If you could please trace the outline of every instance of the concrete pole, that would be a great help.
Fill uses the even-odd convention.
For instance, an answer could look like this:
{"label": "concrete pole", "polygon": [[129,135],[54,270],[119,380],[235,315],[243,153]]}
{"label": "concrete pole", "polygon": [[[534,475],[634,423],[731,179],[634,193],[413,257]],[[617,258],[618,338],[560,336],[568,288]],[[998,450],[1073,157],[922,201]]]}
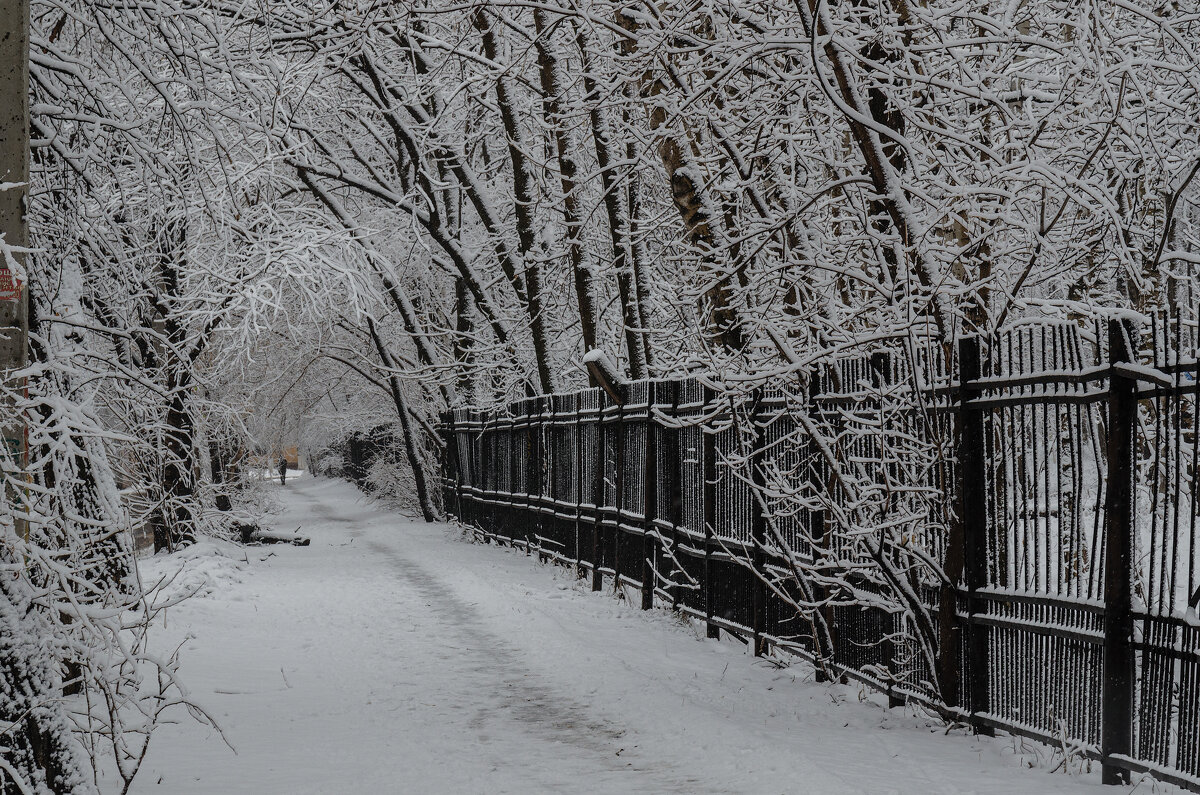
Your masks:
{"label": "concrete pole", "polygon": [[[29,241],[27,211],[30,154],[29,95],[29,0],[0,0],[0,189],[0,231],[7,246],[25,248]],[[12,371],[24,367],[28,360],[28,343],[29,299],[25,280],[12,271],[7,258],[0,254],[0,378],[8,381]],[[16,419],[0,428],[9,451],[24,469],[26,457],[26,430],[24,420]],[[24,254],[12,254],[21,271],[29,262]],[[15,416],[10,407],[5,413]]]}

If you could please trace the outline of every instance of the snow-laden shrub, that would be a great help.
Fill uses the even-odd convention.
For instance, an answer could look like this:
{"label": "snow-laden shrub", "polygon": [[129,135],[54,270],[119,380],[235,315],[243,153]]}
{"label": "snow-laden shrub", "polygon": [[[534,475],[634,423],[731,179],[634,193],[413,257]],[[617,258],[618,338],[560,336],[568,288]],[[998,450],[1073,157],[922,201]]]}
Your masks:
{"label": "snow-laden shrub", "polygon": [[388,456],[379,456],[368,467],[363,486],[364,490],[390,504],[405,510],[419,512],[420,507],[415,497],[414,481],[411,470],[405,463]]}
{"label": "snow-laden shrub", "polygon": [[309,463],[309,471],[313,476],[334,477],[343,477],[344,459],[340,450],[326,449],[317,454]]}

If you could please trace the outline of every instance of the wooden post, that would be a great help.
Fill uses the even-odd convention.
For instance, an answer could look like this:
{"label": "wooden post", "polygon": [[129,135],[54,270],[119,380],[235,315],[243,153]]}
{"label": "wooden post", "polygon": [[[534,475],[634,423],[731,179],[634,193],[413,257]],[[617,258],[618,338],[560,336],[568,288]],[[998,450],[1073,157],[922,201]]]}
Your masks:
{"label": "wooden post", "polygon": [[[1136,461],[1137,381],[1121,374],[1113,367],[1109,374],[1107,461],[1104,617],[1101,754],[1102,758],[1102,781],[1106,784],[1124,784],[1130,781],[1129,771],[1108,761],[1115,755],[1131,755],[1134,700],[1134,663],[1132,597],[1132,561],[1135,499],[1133,486]],[[1138,345],[1138,333],[1132,322],[1113,319],[1108,326],[1110,365],[1134,362]]]}
{"label": "wooden post", "polygon": [[[704,478],[704,598],[706,621],[706,636],[711,639],[717,639],[720,635],[718,627],[712,623],[715,599],[711,556],[716,518],[716,435],[705,430],[702,435],[703,468]],[[713,408],[716,399],[712,388],[704,387],[704,408],[706,412]]]}
{"label": "wooden post", "polygon": [[656,382],[651,381],[647,386],[646,438],[644,468],[645,485],[644,490],[642,565],[641,578],[641,608],[646,611],[652,608],[656,576],[654,563],[655,541],[657,532],[656,525],[658,510],[658,428],[654,418],[654,409],[657,396]]}
{"label": "wooden post", "polygon": [[753,448],[751,455],[751,481],[753,488],[751,503],[751,536],[753,547],[751,555],[754,576],[752,594],[752,627],[754,656],[763,656],[768,650],[764,636],[766,628],[767,594],[765,579],[767,575],[765,569],[766,517],[762,502],[766,488],[764,467],[765,463],[766,432],[762,414],[763,389],[760,385],[754,389],[749,418],[752,432]]}
{"label": "wooden post", "polygon": [[597,383],[609,396],[616,404],[624,404],[627,393],[627,384],[622,381],[619,369],[604,353],[598,350],[593,350],[584,357],[584,363],[591,379]]}
{"label": "wooden post", "polygon": [[[977,593],[987,582],[987,537],[988,523],[986,493],[985,439],[985,413],[972,407],[970,385],[982,377],[980,338],[975,336],[959,339],[959,365],[961,386],[959,412],[960,432],[958,437],[957,470],[958,513],[962,528],[963,556],[963,578],[967,593],[967,655],[970,663],[967,690],[969,706],[972,713],[990,713],[988,677],[990,662],[990,637],[988,628],[975,622],[975,616],[983,612],[983,604]],[[977,733],[993,736],[995,731],[989,726],[975,725]]]}
{"label": "wooden post", "polygon": [[[7,246],[23,248],[29,244],[27,210],[29,190],[29,0],[0,0],[0,149],[0,183],[12,186],[0,191],[0,231]],[[27,285],[28,273],[19,283],[18,276],[9,269],[6,258],[0,255],[0,379],[9,380],[12,372],[24,368],[28,362],[29,300]],[[9,456],[24,471],[28,465],[25,421],[18,418],[0,429]],[[13,252],[12,256],[21,267],[28,267],[29,261],[25,254]],[[18,534],[28,536],[26,520],[18,518],[15,523]],[[9,493],[4,497],[12,502],[17,502],[17,495]]]}

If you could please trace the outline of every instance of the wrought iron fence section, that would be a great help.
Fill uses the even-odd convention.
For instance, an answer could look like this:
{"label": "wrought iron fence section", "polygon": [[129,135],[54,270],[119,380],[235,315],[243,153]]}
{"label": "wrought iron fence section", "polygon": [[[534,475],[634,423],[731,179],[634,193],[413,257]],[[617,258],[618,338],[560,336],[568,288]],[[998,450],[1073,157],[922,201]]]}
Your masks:
{"label": "wrought iron fence section", "polygon": [[447,446],[444,498],[448,510],[485,537],[512,543],[574,567],[598,590],[608,583],[640,598],[643,607],[665,604],[743,639],[759,654],[774,646],[816,661],[821,676],[851,677],[886,690],[894,700],[917,699],[983,731],[999,728],[1076,749],[1103,762],[1106,781],[1141,770],[1200,792],[1200,548],[1197,544],[1200,381],[1195,324],[1163,315],[1141,336],[1135,323],[1028,323],[989,339],[965,339],[953,352],[930,344],[899,344],[814,365],[795,382],[733,390],[695,379],[630,383],[620,404],[600,389],[523,400],[497,411],[457,410],[442,417]]}

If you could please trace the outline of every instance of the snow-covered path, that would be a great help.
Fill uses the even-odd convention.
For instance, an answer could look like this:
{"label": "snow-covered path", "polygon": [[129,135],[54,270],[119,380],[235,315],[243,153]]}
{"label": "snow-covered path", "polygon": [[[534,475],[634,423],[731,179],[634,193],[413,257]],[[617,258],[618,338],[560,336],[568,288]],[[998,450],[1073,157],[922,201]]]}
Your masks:
{"label": "snow-covered path", "polygon": [[[303,528],[313,546],[261,548],[234,581],[170,611],[160,643],[186,641],[182,672],[194,696],[220,721],[236,755],[210,731],[185,719],[157,734],[134,792],[199,793],[580,793],[1122,792],[1098,787],[1095,774],[1083,778],[1027,768],[1033,753],[1013,750],[1021,743],[951,734],[904,709],[887,710],[852,687],[814,684],[807,664],[777,667],[748,655],[741,643],[704,641],[703,631],[662,611],[643,613],[609,596],[588,593],[567,570],[538,565],[519,552],[465,543],[446,525],[425,525],[378,507],[344,482],[299,478],[280,491],[286,510],[272,519],[279,529]],[[170,564],[157,558],[146,567],[151,573]]]}

